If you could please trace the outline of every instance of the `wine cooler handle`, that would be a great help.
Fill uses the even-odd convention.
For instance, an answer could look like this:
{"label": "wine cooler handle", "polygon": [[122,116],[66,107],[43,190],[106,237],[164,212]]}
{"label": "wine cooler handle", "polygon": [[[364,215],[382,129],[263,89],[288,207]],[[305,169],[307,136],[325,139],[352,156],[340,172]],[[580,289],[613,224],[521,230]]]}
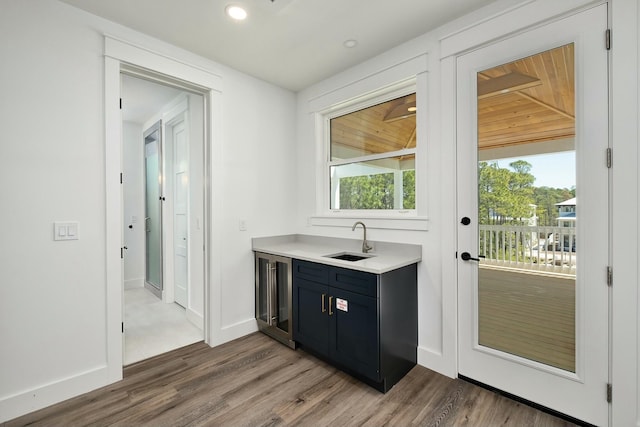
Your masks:
{"label": "wine cooler handle", "polygon": [[269,311],[269,318],[270,316],[269,324],[273,326],[278,324],[278,310],[277,306],[278,302],[277,293],[277,266],[275,261],[270,263],[270,286],[269,291],[271,295],[271,299]]}

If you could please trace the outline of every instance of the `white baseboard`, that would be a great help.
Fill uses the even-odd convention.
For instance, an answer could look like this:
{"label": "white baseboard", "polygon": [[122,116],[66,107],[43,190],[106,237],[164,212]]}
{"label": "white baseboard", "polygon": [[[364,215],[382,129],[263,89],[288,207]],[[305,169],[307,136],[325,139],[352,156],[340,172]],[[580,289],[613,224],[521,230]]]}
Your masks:
{"label": "white baseboard", "polygon": [[189,308],[186,309],[186,314],[187,320],[200,329],[203,330],[204,326],[204,318],[202,314],[200,314]]}
{"label": "white baseboard", "polygon": [[125,290],[139,288],[144,287],[144,278],[137,278],[133,279],[130,279],[124,280],[124,288]]}
{"label": "white baseboard", "polygon": [[449,360],[449,358],[445,358],[440,352],[436,352],[425,347],[418,347],[417,362],[420,365],[434,371],[451,378],[457,378],[457,369],[455,360]]}
{"label": "white baseboard", "polygon": [[4,422],[49,406],[107,385],[114,381],[109,381],[107,365],[85,372],[51,383],[9,396],[3,397],[0,401],[0,423]]}

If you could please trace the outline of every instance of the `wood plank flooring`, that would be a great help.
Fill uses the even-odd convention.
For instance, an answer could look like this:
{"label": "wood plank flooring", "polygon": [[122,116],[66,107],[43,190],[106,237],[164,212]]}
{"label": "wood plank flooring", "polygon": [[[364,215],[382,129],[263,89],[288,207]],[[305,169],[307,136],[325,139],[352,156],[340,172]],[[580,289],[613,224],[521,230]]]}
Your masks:
{"label": "wood plank flooring", "polygon": [[212,349],[203,343],[198,343],[125,367],[123,381],[7,422],[5,426],[299,426],[557,426],[573,425],[553,416],[458,379],[450,379],[420,366],[416,367],[385,395],[301,350],[292,350],[260,333],[255,333]]}

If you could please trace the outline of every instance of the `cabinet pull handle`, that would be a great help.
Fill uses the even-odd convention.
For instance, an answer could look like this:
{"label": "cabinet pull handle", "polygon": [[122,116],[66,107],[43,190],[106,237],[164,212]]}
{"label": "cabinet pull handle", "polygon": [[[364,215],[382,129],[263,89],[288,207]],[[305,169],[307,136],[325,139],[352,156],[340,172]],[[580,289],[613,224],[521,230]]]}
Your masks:
{"label": "cabinet pull handle", "polygon": [[322,294],[321,300],[322,308],[322,313],[325,313],[327,311],[325,305],[325,300],[326,294]]}
{"label": "cabinet pull handle", "polygon": [[333,297],[331,296],[329,296],[329,316],[333,315],[332,308],[332,303]]}
{"label": "cabinet pull handle", "polygon": [[270,283],[271,300],[269,313],[270,319],[269,324],[273,326],[278,324],[278,310],[277,306],[278,302],[277,293],[277,261],[270,262],[271,285]]}
{"label": "cabinet pull handle", "polygon": [[272,272],[272,263],[267,261],[266,268],[266,278],[267,284],[266,295],[267,299],[266,316],[266,321],[268,325],[272,325],[272,286],[273,288],[272,279],[273,281]]}

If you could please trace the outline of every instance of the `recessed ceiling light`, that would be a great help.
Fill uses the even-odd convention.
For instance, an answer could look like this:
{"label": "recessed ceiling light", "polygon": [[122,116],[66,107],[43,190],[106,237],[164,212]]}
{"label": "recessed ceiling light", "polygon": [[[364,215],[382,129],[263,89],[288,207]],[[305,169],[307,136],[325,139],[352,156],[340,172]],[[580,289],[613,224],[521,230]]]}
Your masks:
{"label": "recessed ceiling light", "polygon": [[351,39],[350,39],[343,42],[344,47],[348,48],[352,48],[356,47],[358,43],[357,40]]}
{"label": "recessed ceiling light", "polygon": [[225,10],[227,15],[233,19],[239,21],[243,20],[247,18],[247,13],[245,9],[239,6],[235,5],[228,5]]}

